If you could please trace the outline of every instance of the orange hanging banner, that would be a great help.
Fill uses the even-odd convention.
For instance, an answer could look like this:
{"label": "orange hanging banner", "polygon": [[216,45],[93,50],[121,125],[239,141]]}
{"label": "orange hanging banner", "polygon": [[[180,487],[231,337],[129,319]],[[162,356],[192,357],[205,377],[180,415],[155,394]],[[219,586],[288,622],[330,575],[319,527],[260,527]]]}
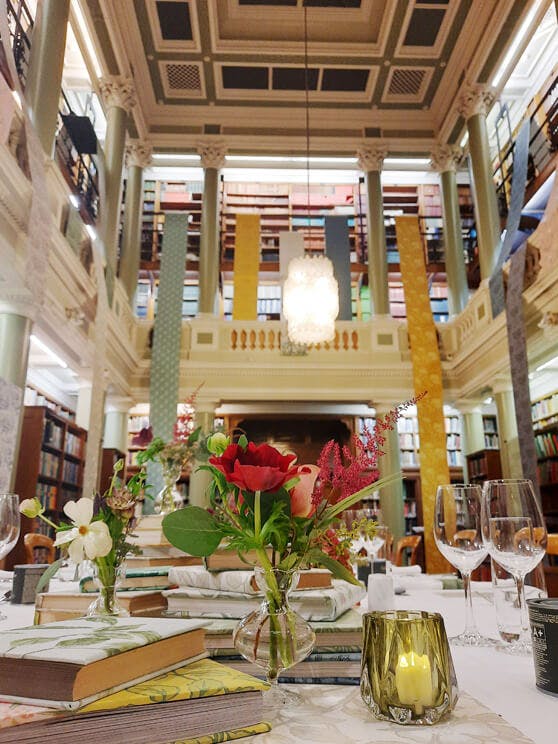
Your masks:
{"label": "orange hanging banner", "polygon": [[430,304],[425,259],[417,217],[403,216],[395,218],[397,243],[400,259],[400,265],[405,297],[408,331],[413,369],[414,390],[416,395],[426,391],[426,395],[417,402],[417,411],[420,440],[420,470],[426,565],[427,572],[444,572],[452,569],[436,548],[433,533],[434,510],[437,485],[449,484],[450,476],[447,458],[447,441],[443,408],[442,370],[437,335]]}
{"label": "orange hanging banner", "polygon": [[257,301],[260,249],[260,214],[236,214],[236,221],[234,263],[234,283],[233,320],[257,320]]}

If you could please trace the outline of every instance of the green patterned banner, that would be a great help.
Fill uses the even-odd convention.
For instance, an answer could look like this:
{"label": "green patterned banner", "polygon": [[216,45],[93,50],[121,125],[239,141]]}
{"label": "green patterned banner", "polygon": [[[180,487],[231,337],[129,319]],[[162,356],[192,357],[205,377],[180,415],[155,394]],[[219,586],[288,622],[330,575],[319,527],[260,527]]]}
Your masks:
{"label": "green patterned banner", "polygon": [[[174,427],[176,421],[179,386],[179,371],[181,340],[183,290],[188,228],[188,214],[184,212],[165,213],[162,255],[157,304],[157,313],[155,319],[150,380],[150,420],[154,436],[169,442],[173,437]],[[163,485],[160,467],[148,467],[148,479],[154,496]]]}

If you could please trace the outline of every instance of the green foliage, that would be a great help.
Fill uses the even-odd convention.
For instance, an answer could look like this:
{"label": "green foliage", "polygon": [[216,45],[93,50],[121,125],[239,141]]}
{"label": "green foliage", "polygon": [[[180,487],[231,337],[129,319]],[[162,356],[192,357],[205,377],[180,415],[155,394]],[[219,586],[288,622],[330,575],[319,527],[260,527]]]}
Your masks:
{"label": "green foliage", "polygon": [[223,536],[219,524],[209,512],[199,507],[189,506],[164,516],[162,528],[166,538],[174,545],[189,554],[200,557],[204,557],[212,554],[221,542]]}

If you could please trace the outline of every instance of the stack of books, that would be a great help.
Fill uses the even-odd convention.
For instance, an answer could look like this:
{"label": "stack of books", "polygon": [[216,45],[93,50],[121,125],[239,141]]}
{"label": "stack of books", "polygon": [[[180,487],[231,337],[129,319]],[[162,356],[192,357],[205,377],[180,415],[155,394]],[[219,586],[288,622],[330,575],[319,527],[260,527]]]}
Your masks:
{"label": "stack of books", "polygon": [[104,744],[108,741],[130,744],[156,744],[201,737],[210,742],[224,741],[270,730],[263,720],[262,692],[268,686],[258,680],[206,658],[203,623],[193,620],[134,618],[84,618],[3,632],[0,644],[0,743],[39,744],[49,737],[58,744],[72,744],[85,736],[89,744]]}
{"label": "stack of books", "polygon": [[[291,606],[313,626],[317,638],[314,651],[307,659],[283,673],[279,680],[286,682],[308,682],[338,684],[359,684],[362,641],[362,619],[360,614],[352,608],[365,594],[364,587],[333,580],[329,571],[313,570],[301,573],[299,588],[289,596]],[[229,666],[256,676],[264,677],[264,670],[238,656],[232,641],[232,635],[239,619],[260,606],[263,596],[256,585],[252,571],[235,570],[211,572],[201,567],[176,567],[169,572],[169,578],[179,585],[178,589],[163,592],[168,602],[167,615],[177,617],[196,617],[213,620],[206,626],[206,644],[211,656],[223,661]]]}
{"label": "stack of books", "polygon": [[[168,603],[168,611],[186,617],[221,618],[240,619],[253,610],[257,609],[261,603],[263,596],[254,582],[252,572],[239,570],[216,572],[210,572],[201,567],[192,566],[171,569],[169,576],[170,580],[177,584],[179,588],[162,592]],[[303,618],[310,621],[334,621],[361,600],[365,593],[364,585],[354,585],[344,581],[333,580],[328,572],[312,570],[307,572],[301,572],[299,587],[289,595],[290,606]]]}

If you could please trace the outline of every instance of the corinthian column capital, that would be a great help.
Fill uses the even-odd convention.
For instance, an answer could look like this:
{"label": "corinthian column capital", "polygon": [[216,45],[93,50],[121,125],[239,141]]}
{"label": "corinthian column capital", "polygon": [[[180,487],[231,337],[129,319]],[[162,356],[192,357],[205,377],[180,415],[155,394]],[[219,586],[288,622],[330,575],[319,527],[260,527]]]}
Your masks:
{"label": "corinthian column capital", "polygon": [[106,108],[117,107],[124,109],[128,114],[136,104],[136,93],[134,84],[132,79],[124,76],[108,76],[101,79],[99,83],[101,97]]}
{"label": "corinthian column capital", "polygon": [[461,160],[463,155],[463,149],[456,145],[437,144],[431,152],[430,161],[430,165],[432,169],[440,173],[448,171],[455,171]]}
{"label": "corinthian column capital", "polygon": [[363,172],[374,171],[382,171],[383,162],[386,157],[388,152],[387,147],[379,146],[373,147],[362,147],[357,150],[358,166]]}
{"label": "corinthian column capital", "polygon": [[462,89],[458,104],[458,112],[467,120],[477,114],[482,114],[486,116],[495,99],[495,92],[493,88],[480,84],[466,83]]}
{"label": "corinthian column capital", "polygon": [[131,140],[127,143],[125,152],[126,158],[126,163],[127,167],[134,167],[146,168],[151,164],[152,148],[152,144],[146,140]]}
{"label": "corinthian column capital", "polygon": [[224,166],[227,149],[225,144],[218,142],[203,142],[198,144],[197,151],[201,159],[201,164],[203,168],[212,168],[219,169]]}

